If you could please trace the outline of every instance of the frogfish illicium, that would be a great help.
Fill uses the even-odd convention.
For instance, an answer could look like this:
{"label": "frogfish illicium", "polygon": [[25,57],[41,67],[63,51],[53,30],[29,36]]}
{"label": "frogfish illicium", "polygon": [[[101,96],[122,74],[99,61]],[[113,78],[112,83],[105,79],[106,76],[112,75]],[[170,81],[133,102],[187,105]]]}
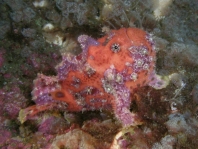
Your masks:
{"label": "frogfish illicium", "polygon": [[154,42],[151,35],[141,29],[135,28],[122,28],[118,30],[112,30],[105,36],[97,40],[94,39],[87,35],[81,35],[78,37],[78,41],[83,51],[79,55],[65,54],[62,55],[62,61],[56,68],[57,72],[57,76],[46,76],[40,73],[34,83],[34,88],[32,92],[33,100],[37,104],[20,111],[19,118],[22,123],[36,114],[41,111],[57,108],[73,112],[92,110],[99,110],[103,109],[112,110],[114,113],[116,118],[125,126],[138,125],[138,120],[137,115],[130,111],[131,97],[135,88],[139,88],[147,85],[159,89],[166,87],[166,81],[162,80],[155,72],[156,54]]}

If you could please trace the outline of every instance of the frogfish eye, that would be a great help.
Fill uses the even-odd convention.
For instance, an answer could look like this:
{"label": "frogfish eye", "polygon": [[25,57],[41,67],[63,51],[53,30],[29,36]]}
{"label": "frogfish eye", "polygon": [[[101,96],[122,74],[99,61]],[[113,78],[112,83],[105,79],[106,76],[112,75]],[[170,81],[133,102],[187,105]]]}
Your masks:
{"label": "frogfish eye", "polygon": [[119,52],[120,50],[120,45],[117,43],[115,43],[111,45],[111,50],[115,53]]}

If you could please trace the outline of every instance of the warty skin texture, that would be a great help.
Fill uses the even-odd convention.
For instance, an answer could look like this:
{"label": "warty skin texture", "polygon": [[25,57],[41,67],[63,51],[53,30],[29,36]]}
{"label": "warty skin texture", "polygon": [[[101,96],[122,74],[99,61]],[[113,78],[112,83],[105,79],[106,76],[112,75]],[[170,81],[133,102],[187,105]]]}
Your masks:
{"label": "warty skin texture", "polygon": [[[52,107],[55,102],[62,102],[66,103],[66,110],[73,112],[92,110],[99,110],[103,109],[112,110],[119,121],[125,126],[137,125],[141,123],[137,115],[130,111],[130,105],[131,101],[130,96],[135,88],[137,88],[148,85],[158,89],[164,88],[166,83],[155,73],[155,50],[154,43],[151,36],[143,30],[135,28],[122,28],[118,30],[113,30],[108,34],[100,39],[96,40],[86,35],[82,35],[78,37],[78,41],[82,49],[82,53],[76,56],[69,54],[63,54],[61,63],[57,67],[57,75],[56,80],[43,79],[44,87],[40,84],[34,86],[33,97],[36,100],[41,98],[45,95],[49,102],[39,105],[37,105],[37,111],[41,111],[48,109],[48,107]],[[24,109],[22,120],[28,119],[27,114],[30,110]],[[40,89],[39,94],[35,96],[36,90]],[[30,109],[34,111],[34,106]],[[47,78],[47,76],[43,76],[43,78]],[[39,106],[43,106],[39,110]],[[47,107],[45,107],[46,103]]]}

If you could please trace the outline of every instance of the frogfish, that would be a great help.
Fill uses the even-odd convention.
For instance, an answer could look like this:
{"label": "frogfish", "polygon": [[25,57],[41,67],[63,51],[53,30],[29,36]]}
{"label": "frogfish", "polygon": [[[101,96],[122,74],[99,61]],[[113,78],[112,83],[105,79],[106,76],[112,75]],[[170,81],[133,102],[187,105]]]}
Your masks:
{"label": "frogfish", "polygon": [[100,110],[104,109],[113,111],[115,116],[123,126],[134,126],[139,124],[138,115],[130,111],[131,95],[133,95],[134,89],[148,85],[156,89],[160,89],[166,87],[167,83],[155,72],[156,58],[156,53],[154,40],[150,34],[138,28],[122,28],[118,30],[112,30],[103,37],[96,40],[87,35],[80,35],[77,39],[83,52],[77,55],[67,54],[62,54],[62,62],[56,66],[57,76],[46,76],[43,74],[38,74],[37,79],[34,80],[34,88],[32,92],[33,100],[36,104],[20,111],[19,115],[19,119],[22,123],[36,114],[45,110],[49,110],[54,108],[64,110],[71,112],[75,112],[91,110]]}

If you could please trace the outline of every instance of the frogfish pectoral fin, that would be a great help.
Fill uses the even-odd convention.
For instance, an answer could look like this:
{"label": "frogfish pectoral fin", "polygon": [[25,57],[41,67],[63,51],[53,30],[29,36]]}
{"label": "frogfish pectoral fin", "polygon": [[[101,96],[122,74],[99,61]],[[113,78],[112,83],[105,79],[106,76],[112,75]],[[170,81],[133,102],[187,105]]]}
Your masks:
{"label": "frogfish pectoral fin", "polygon": [[18,120],[23,124],[26,120],[30,119],[37,114],[43,111],[50,109],[54,106],[52,103],[46,103],[48,104],[38,105],[34,105],[24,109],[21,109],[19,112]]}

